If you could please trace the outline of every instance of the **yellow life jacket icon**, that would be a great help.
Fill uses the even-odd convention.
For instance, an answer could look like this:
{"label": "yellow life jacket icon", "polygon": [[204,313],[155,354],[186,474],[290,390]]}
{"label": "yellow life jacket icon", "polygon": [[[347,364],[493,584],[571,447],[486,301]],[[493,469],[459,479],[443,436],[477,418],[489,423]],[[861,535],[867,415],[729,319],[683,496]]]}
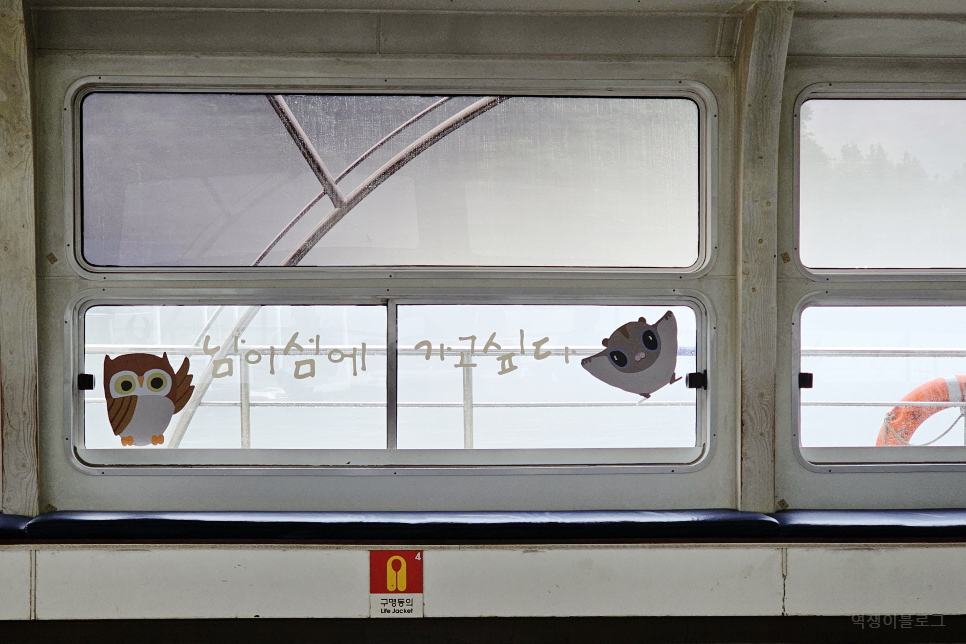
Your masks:
{"label": "yellow life jacket icon", "polygon": [[[406,562],[404,558],[397,555],[390,558],[387,562],[387,590],[404,592],[407,586],[406,573]],[[399,561],[399,567],[398,571],[392,566],[395,561]]]}

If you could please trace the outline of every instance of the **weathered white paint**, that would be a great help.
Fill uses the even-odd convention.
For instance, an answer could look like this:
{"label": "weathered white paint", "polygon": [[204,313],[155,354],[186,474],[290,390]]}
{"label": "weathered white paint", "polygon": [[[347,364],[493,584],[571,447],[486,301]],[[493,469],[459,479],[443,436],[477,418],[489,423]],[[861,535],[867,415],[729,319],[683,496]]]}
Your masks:
{"label": "weathered white paint", "polygon": [[485,616],[605,616],[637,615],[656,616],[695,615],[781,615],[782,603],[781,552],[779,547],[644,547],[547,549],[537,546],[531,549],[463,549],[425,552],[424,589],[426,617]]}
{"label": "weathered white paint", "polygon": [[[31,597],[31,552],[27,549],[0,550],[0,620],[21,620],[30,619]],[[2,638],[2,628],[0,628],[0,638]]]}
{"label": "weathered white paint", "polygon": [[0,0],[0,297],[0,428],[0,486],[3,512],[32,515],[38,512],[37,290],[34,203],[34,154],[27,44],[21,0]]}
{"label": "weathered white paint", "polygon": [[786,613],[790,615],[835,615],[962,614],[966,603],[966,545],[905,546],[874,544],[863,546],[844,546],[836,548],[810,547],[788,548],[787,554]]}
{"label": "weathered white paint", "polygon": [[397,12],[342,11],[256,12],[228,9],[195,11],[180,9],[119,10],[107,8],[58,7],[34,7],[38,49],[127,52],[207,52],[313,54],[320,52],[352,54],[408,55],[605,56],[694,57],[733,56],[738,17],[708,14],[554,13]]}
{"label": "weathered white paint", "polygon": [[228,549],[206,548],[158,549],[146,547],[142,549],[111,548],[97,549],[42,550],[36,553],[36,614],[38,619],[199,618],[365,617],[369,615],[368,554],[362,550],[322,549]]}
{"label": "weathered white paint", "polygon": [[741,26],[736,63],[740,147],[737,160],[739,171],[739,260],[738,280],[741,363],[740,369],[741,401],[740,509],[769,512],[774,509],[774,456],[777,284],[776,280],[778,188],[777,178],[779,121],[786,55],[792,20],[793,2],[759,2],[746,15]]}
{"label": "weathered white paint", "polygon": [[[966,546],[959,544],[702,544],[495,546],[424,546],[424,601],[426,617],[525,616],[652,616],[920,614],[961,614],[966,603]],[[94,546],[46,545],[30,550],[23,546],[0,546],[0,619],[28,619],[32,597],[38,619],[313,617],[365,617],[369,616],[368,546],[212,546],[194,545]],[[36,557],[35,595],[31,597],[30,554]]]}
{"label": "weathered white paint", "polygon": [[961,57],[964,53],[963,43],[966,38],[966,26],[961,15],[928,15],[924,12],[918,16],[906,16],[886,17],[879,15],[814,15],[797,17],[789,45],[789,55],[820,56],[899,56],[909,58],[940,57],[946,56]]}
{"label": "weathered white paint", "polygon": [[[958,544],[688,544],[496,546],[424,546],[424,600],[426,617],[547,616],[886,615],[959,615],[966,604],[966,545]],[[369,617],[369,546],[173,545],[41,545],[0,547],[0,619],[46,619],[310,617]],[[36,558],[36,581],[31,595],[31,555]],[[31,599],[37,610],[31,617]]]}
{"label": "weathered white paint", "polygon": [[[577,12],[650,14],[667,13],[738,14],[751,3],[732,0],[650,0],[645,3],[634,0],[531,0],[524,5],[527,12]],[[905,0],[797,0],[800,12],[838,15],[850,13],[858,14],[904,16],[913,18],[938,14],[961,14],[963,10],[959,0],[922,0],[914,5]],[[446,0],[236,0],[231,7],[267,10],[277,9],[295,11],[353,10],[358,11],[441,11],[452,12],[455,8]],[[35,7],[155,7],[158,0],[32,0],[31,5]],[[522,12],[520,0],[465,0],[458,5],[458,9],[467,12]],[[163,6],[173,8],[212,7],[217,0],[168,0]]]}

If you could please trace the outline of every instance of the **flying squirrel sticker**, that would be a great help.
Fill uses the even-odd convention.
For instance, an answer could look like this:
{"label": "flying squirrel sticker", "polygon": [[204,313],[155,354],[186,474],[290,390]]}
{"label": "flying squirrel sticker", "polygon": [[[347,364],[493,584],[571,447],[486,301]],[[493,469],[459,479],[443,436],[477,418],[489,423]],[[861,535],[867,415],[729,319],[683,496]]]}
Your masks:
{"label": "flying squirrel sticker", "polygon": [[605,349],[599,353],[581,360],[581,366],[592,375],[607,384],[647,398],[662,387],[680,380],[675,374],[677,351],[677,322],[672,312],[668,311],[655,325],[649,325],[642,316],[637,322],[628,322],[614,331],[609,338],[603,339],[602,343]]}

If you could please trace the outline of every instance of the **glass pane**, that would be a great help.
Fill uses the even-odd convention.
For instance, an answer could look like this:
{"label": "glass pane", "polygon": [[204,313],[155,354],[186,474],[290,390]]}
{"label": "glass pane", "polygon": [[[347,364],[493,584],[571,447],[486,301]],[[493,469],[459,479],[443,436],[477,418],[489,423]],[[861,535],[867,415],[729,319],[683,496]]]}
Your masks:
{"label": "glass pane", "polygon": [[966,379],[966,307],[877,306],[873,307],[810,307],[803,311],[801,323],[802,343],[802,371],[814,373],[814,388],[801,390],[801,446],[806,447],[870,447],[878,445],[964,446],[963,390]]}
{"label": "glass pane", "polygon": [[399,379],[398,448],[405,449],[614,448],[667,447],[694,447],[696,443],[695,390],[686,389],[682,376],[695,368],[696,315],[685,306],[552,306],[443,305],[399,307]]}
{"label": "glass pane", "polygon": [[370,306],[96,306],[85,314],[85,371],[96,375],[96,389],[85,393],[85,447],[89,449],[181,448],[234,449],[378,449],[386,447],[386,308]]}
{"label": "glass pane", "polygon": [[[150,94],[104,92],[86,96],[82,109],[83,256],[97,266],[372,266],[401,265],[689,267],[698,260],[699,214],[698,109],[688,99],[333,95]],[[342,197],[321,195],[327,176]],[[293,136],[321,162],[311,167]]]}
{"label": "glass pane", "polygon": [[806,101],[801,108],[800,169],[800,251],[803,264],[816,268],[966,268],[966,247],[962,242],[966,229],[966,100],[861,100],[819,99]]}

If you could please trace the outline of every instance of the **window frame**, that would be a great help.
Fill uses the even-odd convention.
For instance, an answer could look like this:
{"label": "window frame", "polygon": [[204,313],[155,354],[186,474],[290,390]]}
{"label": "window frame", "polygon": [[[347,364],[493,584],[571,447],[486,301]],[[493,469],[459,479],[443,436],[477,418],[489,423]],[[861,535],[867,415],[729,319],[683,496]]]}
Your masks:
{"label": "window frame", "polygon": [[[699,209],[698,259],[690,268],[515,267],[444,267],[440,266],[352,267],[105,267],[88,264],[82,255],[82,224],[81,103],[93,92],[252,93],[371,93],[375,94],[436,93],[488,94],[488,88],[474,84],[471,92],[446,86],[386,87],[378,81],[350,86],[316,81],[296,87],[267,84],[228,84],[218,78],[140,79],[136,84],[125,78],[99,76],[79,79],[70,86],[65,104],[71,135],[68,175],[73,202],[68,225],[74,243],[70,266],[83,278],[98,279],[107,288],[75,298],[71,306],[71,352],[79,373],[83,371],[83,316],[87,309],[98,304],[136,303],[145,305],[191,301],[192,294],[172,295],[165,286],[151,287],[153,295],[130,300],[111,295],[110,287],[135,278],[167,282],[218,279],[232,285],[253,280],[312,280],[324,285],[332,280],[362,282],[360,286],[339,289],[336,297],[330,287],[310,301],[303,296],[282,296],[266,290],[252,291],[252,300],[262,304],[399,303],[522,304],[559,303],[560,297],[577,304],[625,304],[628,293],[612,288],[610,297],[589,297],[567,286],[565,280],[624,281],[652,278],[698,278],[710,269],[715,252],[713,219],[707,214],[712,195],[708,183],[716,179],[712,157],[717,111],[713,94],[705,85],[691,81],[668,83],[635,83],[635,89],[614,90],[613,83],[581,83],[579,89],[572,84],[520,91],[518,95],[685,98],[694,102],[698,111]],[[519,471],[550,466],[562,471],[591,467],[613,467],[642,471],[686,472],[704,467],[713,446],[707,394],[696,396],[696,448],[602,449],[597,462],[582,462],[568,455],[564,462],[555,462],[554,450],[506,450],[514,455],[497,454],[505,450],[484,450],[466,461],[382,462],[381,455],[360,466],[340,467],[334,463],[359,458],[361,450],[317,450],[328,453],[323,462],[311,458],[313,450],[271,450],[265,463],[243,457],[262,450],[179,450],[166,457],[147,449],[117,454],[118,450],[87,450],[83,442],[83,405],[78,391],[72,391],[67,417],[74,419],[67,440],[71,460],[87,473],[112,473],[132,468],[159,473],[184,466],[192,472],[207,468],[226,468],[234,472],[291,468],[340,474],[363,468],[390,468],[423,471],[444,468],[511,467]],[[659,301],[692,307],[698,322],[698,370],[707,370],[711,303],[696,290],[686,295],[676,289]],[[457,285],[439,290],[436,297],[397,295],[388,298],[373,282],[384,278],[434,281],[448,277]],[[498,290],[482,295],[478,284],[481,280],[515,280],[549,277],[552,282],[525,299],[503,296]],[[654,296],[632,296],[635,303],[658,305]],[[213,304],[243,303],[239,298],[213,297]],[[512,456],[532,453],[534,462],[520,463]],[[683,456],[674,462],[655,456],[660,453]],[[391,368],[386,395],[394,399]],[[597,451],[584,448],[572,451],[585,455]],[[304,458],[292,458],[295,452],[304,452]],[[423,450],[398,450],[412,455]],[[510,94],[512,90],[503,87],[498,93]]]}
{"label": "window frame", "polygon": [[[65,434],[69,455],[84,472],[95,474],[114,474],[133,469],[160,474],[183,467],[195,472],[209,467],[240,474],[255,470],[298,469],[307,472],[339,475],[351,472],[385,470],[438,473],[445,468],[462,468],[490,470],[511,468],[521,474],[551,467],[560,473],[578,473],[589,467],[607,467],[624,472],[639,471],[686,472],[704,468],[713,445],[711,439],[708,391],[697,390],[695,404],[695,448],[518,448],[467,450],[463,449],[274,449],[198,449],[160,450],[86,449],[84,442],[85,393],[72,386],[66,413],[73,421]],[[84,372],[84,316],[88,309],[106,305],[152,306],[183,304],[187,294],[181,291],[147,297],[125,297],[106,290],[80,294],[72,306],[74,319],[69,328],[75,374]],[[680,291],[663,295],[638,296],[620,306],[685,306],[695,311],[697,338],[707,338],[696,346],[696,365],[699,371],[706,370],[710,336],[707,326],[714,321],[707,300],[698,293]],[[249,305],[254,297],[268,298],[263,305],[358,305],[379,306],[379,302],[352,293],[336,294],[319,292],[313,296],[305,293],[261,294],[248,297],[218,297],[207,305]],[[510,300],[493,294],[468,301],[466,297],[444,299],[413,295],[391,298],[386,305],[389,328],[396,305],[451,304],[560,305],[560,300],[533,298]],[[393,372],[390,366],[387,372],[387,432],[394,430]],[[615,305],[614,300],[598,298],[569,300],[568,304]],[[395,346],[395,339],[389,336],[387,346]]]}
{"label": "window frame", "polygon": [[[886,447],[803,447],[800,442],[802,401],[800,387],[792,387],[793,408],[797,410],[792,419],[793,448],[797,461],[808,470],[821,473],[850,472],[951,472],[966,471],[966,446],[940,448],[947,458],[936,460],[897,460],[900,455],[913,453],[917,455],[937,457],[941,454],[930,447],[905,447],[894,449]],[[801,343],[801,317],[806,308],[845,307],[956,306],[966,308],[966,292],[957,296],[950,293],[915,293],[899,291],[831,291],[810,293],[799,300],[795,308],[792,336],[792,341],[797,348],[792,369],[795,376],[801,371],[802,348]],[[818,459],[827,454],[827,459]]]}
{"label": "window frame", "polygon": [[793,219],[794,251],[792,258],[797,269],[809,279],[830,282],[854,282],[877,281],[887,278],[891,281],[966,281],[966,266],[959,268],[816,268],[806,266],[802,260],[799,246],[801,231],[800,192],[801,184],[801,110],[805,102],[816,99],[873,100],[928,100],[933,99],[966,100],[966,85],[945,83],[857,82],[822,82],[808,85],[796,95],[793,111],[793,174],[794,180]]}
{"label": "window frame", "polygon": [[775,498],[780,508],[858,509],[952,507],[966,503],[962,482],[963,464],[909,463],[866,464],[862,463],[815,464],[804,459],[799,446],[800,313],[804,303],[858,305],[865,303],[885,305],[920,304],[930,301],[962,305],[966,299],[966,272],[959,269],[811,269],[804,266],[799,255],[799,197],[800,107],[808,98],[885,99],[966,98],[966,85],[953,68],[933,62],[892,59],[876,60],[847,57],[841,59],[790,57],[786,69],[780,136],[779,248],[787,250],[778,265],[778,367],[776,411]]}
{"label": "window frame", "polygon": [[[717,177],[718,106],[714,95],[704,83],[689,80],[620,82],[609,81],[545,82],[524,85],[464,82],[395,84],[370,80],[359,80],[347,85],[339,79],[316,78],[293,85],[269,81],[236,83],[221,77],[160,78],[144,77],[135,82],[126,77],[106,76],[86,76],[75,81],[69,86],[64,105],[64,131],[71,134],[65,138],[65,195],[72,195],[73,202],[67,210],[67,230],[72,242],[72,251],[67,258],[74,272],[88,279],[115,280],[137,280],[268,279],[272,280],[327,279],[365,280],[386,277],[409,277],[429,280],[451,278],[456,274],[462,280],[507,279],[531,279],[536,276],[554,279],[614,279],[625,280],[679,278],[699,278],[710,272],[717,258]],[[267,267],[110,267],[89,264],[82,255],[82,217],[81,106],[84,98],[94,92],[266,94],[271,93],[370,94],[497,95],[622,98],[682,98],[693,101],[698,111],[698,247],[696,261],[690,267],[520,267],[484,266]]]}
{"label": "window frame", "polygon": [[[834,290],[808,292],[800,297],[793,307],[792,342],[794,349],[792,375],[795,380],[801,369],[801,319],[804,309],[813,306],[867,306],[966,305],[966,292],[938,291],[936,282],[959,284],[966,281],[966,268],[812,268],[804,265],[799,249],[801,217],[800,207],[801,155],[801,110],[805,102],[815,99],[876,100],[966,100],[966,85],[947,83],[869,82],[820,82],[807,85],[797,94],[793,109],[793,134],[794,206],[793,229],[795,252],[793,256],[795,268],[809,281],[834,283]],[[794,384],[791,388],[792,400],[791,435],[793,453],[799,464],[810,471],[822,473],[849,472],[945,472],[966,471],[966,447],[959,462],[875,460],[871,454],[840,452],[841,457],[835,458],[835,452],[846,448],[803,448],[800,441],[801,427],[801,389]],[[908,282],[926,282],[929,290],[924,292]],[[815,459],[822,452],[830,455],[826,461]],[[883,282],[878,288],[870,282]]]}
{"label": "window frame", "polygon": [[[41,294],[37,305],[48,321],[41,326],[41,343],[53,344],[40,364],[43,385],[60,384],[41,395],[41,424],[54,426],[40,434],[43,503],[78,509],[311,509],[462,510],[638,508],[733,507],[736,497],[737,401],[730,376],[737,362],[728,325],[735,315],[732,231],[725,226],[719,252],[718,225],[730,216],[734,195],[729,153],[719,140],[718,127],[734,128],[735,107],[716,102],[729,93],[730,66],[725,60],[645,62],[569,60],[542,61],[470,60],[450,61],[385,57],[348,61],[329,55],[278,58],[218,57],[171,54],[148,58],[94,53],[70,57],[43,54],[37,62],[37,74],[47,84],[38,101],[41,159],[38,178],[42,214],[38,218],[39,243],[57,250],[58,262],[40,266],[41,283],[55,285]],[[659,87],[673,97],[690,84],[706,96],[707,111],[699,110],[700,159],[707,171],[701,176],[705,264],[693,272],[542,269],[502,271],[412,269],[405,271],[308,269],[276,283],[278,275],[246,275],[243,283],[221,270],[167,275],[126,271],[95,273],[83,270],[74,255],[75,157],[72,97],[80,86],[105,79],[122,88],[195,87],[199,91],[276,90],[295,93],[321,87],[347,93],[362,87],[401,93],[518,93],[528,95],[657,95]],[[361,293],[360,278],[371,292],[421,297],[427,283],[439,288],[440,297],[458,301],[467,296],[482,296],[508,302],[531,303],[538,297],[556,301],[605,296],[605,303],[621,304],[623,299],[691,295],[707,303],[709,333],[699,341],[709,346],[708,445],[702,461],[685,475],[680,465],[625,465],[424,468],[407,477],[398,468],[338,472],[343,476],[324,476],[298,468],[258,468],[180,467],[154,471],[149,467],[117,468],[124,476],[123,490],[105,468],[83,468],[69,450],[69,403],[75,386],[70,331],[76,296],[87,295],[136,302],[145,290],[190,298],[258,297],[258,286],[331,293]]]}

